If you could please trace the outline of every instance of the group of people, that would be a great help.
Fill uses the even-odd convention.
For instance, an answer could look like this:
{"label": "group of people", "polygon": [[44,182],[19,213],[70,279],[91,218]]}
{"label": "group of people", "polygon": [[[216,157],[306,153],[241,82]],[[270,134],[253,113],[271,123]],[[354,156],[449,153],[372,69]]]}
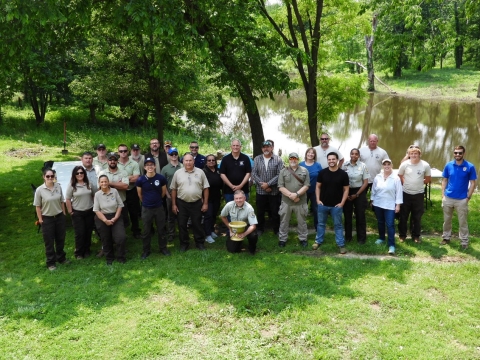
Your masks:
{"label": "group of people", "polygon": [[[107,153],[104,143],[96,147],[97,157],[88,151],[81,156],[82,165],[74,167],[64,198],[61,186],[55,182],[55,172],[49,168],[43,170],[44,184],[37,188],[34,199],[38,220],[42,227],[48,269],[55,270],[56,264],[68,262],[64,249],[66,212],[71,215],[75,236],[75,258],[80,259],[90,256],[92,233],[95,228],[103,245],[98,257],[104,255],[108,265],[115,260],[122,263],[126,261],[126,229],[130,226],[134,238],[142,239],[143,246],[141,258],[146,259],[151,253],[151,238],[156,232],[160,252],[166,256],[170,255],[167,244],[174,241],[178,227],[181,252],[190,248],[189,227],[192,231],[195,245],[198,250],[205,250],[205,242],[213,243],[217,237],[215,226],[223,197],[226,203],[220,213],[221,220],[228,227],[226,249],[231,252],[242,252],[244,237],[248,240],[247,250],[253,255],[259,238],[266,230],[266,214],[270,220],[273,233],[278,237],[278,247],[285,247],[288,238],[291,213],[296,215],[298,242],[303,247],[307,247],[308,230],[306,220],[311,206],[316,234],[313,250],[318,249],[324,241],[327,220],[329,213],[333,219],[336,243],[341,254],[346,253],[346,243],[353,240],[353,214],[355,214],[356,237],[359,244],[366,244],[366,213],[368,207],[367,192],[370,192],[371,205],[378,220],[378,245],[387,242],[389,254],[395,254],[395,214],[399,214],[399,242],[405,242],[408,228],[414,242],[420,243],[421,221],[423,213],[424,186],[431,181],[430,165],[421,159],[421,150],[417,145],[410,145],[396,175],[386,151],[378,146],[378,137],[373,134],[369,136],[368,145],[350,152],[350,160],[346,161],[338,149],[330,145],[330,136],[325,133],[320,136],[321,145],[307,149],[304,161],[294,152],[289,154],[287,167],[280,156],[274,154],[274,142],[268,139],[262,143],[262,153],[253,159],[241,152],[241,142],[237,139],[231,140],[231,152],[223,157],[219,165],[215,154],[201,155],[196,140],[190,143],[188,152],[179,159],[179,152],[170,141],[165,141],[162,152],[158,139],[151,139],[149,151],[143,156],[137,143],[130,146],[120,144],[115,152]],[[455,160],[447,164],[443,173],[442,189],[444,218],[443,245],[450,243],[453,209],[457,210],[460,226],[460,238],[463,249],[468,247],[467,204],[475,189],[476,173],[474,166],[464,159],[466,149],[457,145],[454,152]],[[230,236],[234,231],[229,224],[233,221],[244,221],[247,225],[244,232]],[[256,185],[256,211],[249,202],[251,184]],[[143,232],[139,227],[142,218]]]}

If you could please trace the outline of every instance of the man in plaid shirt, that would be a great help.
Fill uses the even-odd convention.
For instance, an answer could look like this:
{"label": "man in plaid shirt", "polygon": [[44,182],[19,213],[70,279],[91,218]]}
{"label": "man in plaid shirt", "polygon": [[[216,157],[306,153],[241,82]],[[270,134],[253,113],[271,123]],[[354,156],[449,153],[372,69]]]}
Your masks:
{"label": "man in plaid shirt", "polygon": [[253,180],[256,185],[256,200],[258,225],[257,226],[257,233],[259,237],[265,230],[265,214],[268,210],[270,218],[272,222],[273,232],[277,235],[279,230],[280,220],[279,215],[280,199],[277,183],[280,172],[284,167],[283,160],[278,156],[273,154],[273,143],[268,140],[262,143],[262,150],[263,154],[255,157],[254,162],[254,167],[252,173]]}

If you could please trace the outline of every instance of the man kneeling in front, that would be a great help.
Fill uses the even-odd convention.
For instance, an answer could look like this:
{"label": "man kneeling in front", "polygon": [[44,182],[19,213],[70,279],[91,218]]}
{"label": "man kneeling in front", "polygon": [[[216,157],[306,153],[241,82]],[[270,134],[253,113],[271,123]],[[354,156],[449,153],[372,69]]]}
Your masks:
{"label": "man kneeling in front", "polygon": [[[245,194],[241,189],[234,192],[234,200],[227,203],[221,212],[221,218],[224,224],[229,228],[230,232],[226,243],[228,252],[235,253],[241,252],[242,248],[242,240],[246,237],[248,240],[248,249],[250,254],[254,255],[256,250],[256,246],[258,238],[256,228],[258,222],[253,208],[246,200]],[[241,239],[236,241],[231,239],[233,231],[230,225],[230,221],[243,221],[249,225],[245,231],[241,233],[236,233],[236,238]]]}

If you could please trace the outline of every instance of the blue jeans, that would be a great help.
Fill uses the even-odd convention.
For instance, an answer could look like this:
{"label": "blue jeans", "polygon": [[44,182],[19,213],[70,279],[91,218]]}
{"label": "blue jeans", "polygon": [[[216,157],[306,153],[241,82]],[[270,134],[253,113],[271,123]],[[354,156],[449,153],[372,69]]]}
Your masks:
{"label": "blue jeans", "polygon": [[335,237],[336,243],[339,247],[344,247],[345,243],[343,232],[343,220],[342,222],[343,208],[341,207],[331,207],[322,205],[318,205],[318,222],[317,233],[315,241],[316,243],[321,244],[323,243],[328,215],[331,214],[334,224]]}
{"label": "blue jeans", "polygon": [[388,241],[388,246],[395,246],[395,210],[389,210],[378,207],[375,207],[375,212],[377,219],[378,227],[379,239],[385,241],[385,226],[387,227]]}
{"label": "blue jeans", "polygon": [[307,203],[309,202],[311,203],[311,207],[314,219],[314,228],[317,229],[318,223],[318,204],[317,204],[315,191],[310,193],[307,192]]}

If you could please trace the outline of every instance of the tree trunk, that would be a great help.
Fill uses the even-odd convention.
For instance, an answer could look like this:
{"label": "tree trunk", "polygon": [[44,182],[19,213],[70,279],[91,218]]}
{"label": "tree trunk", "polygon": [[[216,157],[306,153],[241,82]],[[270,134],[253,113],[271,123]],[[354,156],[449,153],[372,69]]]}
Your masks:
{"label": "tree trunk", "polygon": [[480,82],[477,90],[477,98],[480,98]]}
{"label": "tree trunk", "polygon": [[373,54],[374,34],[376,30],[377,24],[377,16],[375,13],[372,20],[372,34],[365,36],[365,44],[367,52],[367,64],[368,78],[368,82],[367,91],[371,92],[375,91],[375,86],[374,82],[375,78],[374,71]]}
{"label": "tree trunk", "polygon": [[94,104],[90,103],[89,106],[90,118],[90,120],[93,124],[97,124],[96,112],[97,104]]}
{"label": "tree trunk", "polygon": [[462,31],[460,23],[460,18],[457,1],[455,1],[454,4],[454,11],[455,29],[456,35],[454,53],[455,61],[455,65],[457,69],[460,69],[463,63],[463,46]]}
{"label": "tree trunk", "polygon": [[318,128],[317,109],[318,105],[317,90],[317,84],[316,71],[309,70],[309,80],[308,84],[304,84],[306,95],[306,101],[308,121],[309,133],[312,147],[317,146],[320,144],[318,136]]}
{"label": "tree trunk", "polygon": [[255,99],[251,88],[247,82],[237,83],[237,88],[245,108],[249,122],[250,127],[252,136],[253,150],[253,157],[262,154],[262,144],[265,139],[261,119]]}
{"label": "tree trunk", "polygon": [[160,144],[163,144],[164,140],[163,141],[164,131],[164,112],[165,110],[164,105],[160,97],[156,95],[153,99],[155,111],[156,126],[157,132],[157,140],[158,138]]}

